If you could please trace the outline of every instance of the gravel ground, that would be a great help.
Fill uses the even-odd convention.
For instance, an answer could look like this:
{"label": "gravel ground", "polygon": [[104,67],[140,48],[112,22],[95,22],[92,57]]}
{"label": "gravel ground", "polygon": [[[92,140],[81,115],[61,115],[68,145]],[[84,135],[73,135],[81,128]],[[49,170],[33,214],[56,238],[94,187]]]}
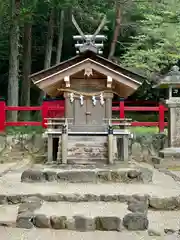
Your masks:
{"label": "gravel ground", "polygon": [[66,231],[62,231],[46,229],[40,230],[42,229],[37,229],[27,230],[11,228],[2,228],[4,227],[0,228],[0,239],[5,240],[50,240],[48,239],[55,240],[61,240],[59,239],[66,240],[110,240],[108,239],[115,240],[121,240],[119,239],[126,240],[176,240],[180,239],[178,236],[174,235],[170,235],[158,237],[150,237],[147,232],[86,232],[84,233],[80,232]]}

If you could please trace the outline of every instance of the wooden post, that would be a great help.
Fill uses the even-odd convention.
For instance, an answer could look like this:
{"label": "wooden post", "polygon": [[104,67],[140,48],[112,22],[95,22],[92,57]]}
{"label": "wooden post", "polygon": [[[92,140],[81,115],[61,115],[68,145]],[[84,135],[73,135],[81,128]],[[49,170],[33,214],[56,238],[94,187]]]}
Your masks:
{"label": "wooden post", "polygon": [[119,102],[120,112],[120,116],[119,114],[120,118],[125,118],[124,104],[124,99],[122,98],[120,98],[120,104]]}
{"label": "wooden post", "polygon": [[123,159],[124,163],[128,163],[129,157],[129,136],[128,135],[124,135],[123,138],[123,144],[122,148],[123,154]]}
{"label": "wooden post", "polygon": [[4,132],[5,130],[5,129],[6,123],[5,125],[6,121],[6,115],[5,102],[3,98],[0,98],[0,132]]}
{"label": "wooden post", "polygon": [[163,103],[163,99],[161,99],[159,105],[159,130],[160,134],[162,132],[164,132],[165,125],[164,121],[164,119],[165,113],[164,115],[165,111],[165,108]]}
{"label": "wooden post", "polygon": [[67,149],[68,145],[67,147],[68,143],[68,132],[67,125],[64,125],[62,131],[62,139],[61,143],[62,145],[61,149],[62,153],[62,164],[67,164]]}
{"label": "wooden post", "polygon": [[46,119],[48,116],[48,110],[49,102],[47,100],[43,100],[41,113],[42,115],[42,126],[43,128],[47,128],[47,124],[46,126],[47,123],[47,120]]}
{"label": "wooden post", "polygon": [[52,163],[53,161],[53,139],[52,134],[48,134],[48,163]]}
{"label": "wooden post", "polygon": [[114,163],[113,159],[114,161],[113,156],[113,130],[112,126],[109,126],[108,133],[108,162],[109,164],[113,164]]}

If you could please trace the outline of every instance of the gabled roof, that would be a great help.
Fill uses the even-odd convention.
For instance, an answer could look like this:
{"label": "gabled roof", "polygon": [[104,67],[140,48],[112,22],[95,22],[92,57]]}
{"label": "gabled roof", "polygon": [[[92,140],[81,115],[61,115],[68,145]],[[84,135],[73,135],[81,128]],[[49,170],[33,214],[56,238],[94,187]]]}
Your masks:
{"label": "gabled roof", "polygon": [[141,83],[141,81],[142,83],[145,79],[146,78],[134,72],[130,71],[111,61],[89,51],[84,54],[78,55],[58,64],[53,66],[49,68],[30,75],[30,79],[36,83],[36,82],[53,74],[69,67],[88,58],[107,66],[113,70],[114,70],[127,76]]}
{"label": "gabled roof", "polygon": [[98,55],[90,51],[84,53],[76,56],[66,61],[62,62],[57,65],[53,66],[48,69],[41,71],[31,75],[30,78],[34,83],[36,85],[41,89],[50,95],[54,95],[58,94],[57,90],[59,86],[63,84],[65,77],[74,75],[77,73],[82,71],[86,69],[91,69],[96,72],[97,72],[103,76],[111,77],[115,85],[116,83],[118,89],[117,94],[121,96],[123,91],[124,86],[126,88],[126,92],[125,96],[132,94],[141,84],[145,79],[145,78],[118,65],[113,62]]}

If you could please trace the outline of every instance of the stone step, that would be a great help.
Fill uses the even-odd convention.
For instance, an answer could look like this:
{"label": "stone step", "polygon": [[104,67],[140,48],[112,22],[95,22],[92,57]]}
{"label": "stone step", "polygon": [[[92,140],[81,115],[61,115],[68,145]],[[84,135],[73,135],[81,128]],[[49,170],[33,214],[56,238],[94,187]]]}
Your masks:
{"label": "stone step", "polygon": [[[140,231],[149,229],[149,233],[158,233],[158,235],[163,235],[168,232],[172,234],[179,229],[179,217],[180,211],[173,212],[169,211],[164,212],[162,211],[154,211],[150,210],[145,213],[143,213],[136,211],[132,212],[128,210],[127,204],[117,203],[94,202],[82,203],[69,203],[65,202],[55,203],[51,203],[43,202],[32,212],[25,210],[21,215],[20,210],[18,215],[17,220],[18,227],[29,228],[46,228],[76,231],[86,232],[87,231],[123,231]],[[23,203],[19,209],[23,209]],[[21,222],[18,220],[21,219]]]}
{"label": "stone step", "polygon": [[102,156],[97,158],[96,157],[92,158],[93,157],[89,158],[88,156],[83,157],[85,158],[79,158],[81,159],[76,158],[73,156],[68,156],[68,164],[72,164],[85,165],[89,166],[97,164],[95,165],[99,164],[98,163],[102,165],[102,163],[107,164],[107,158],[103,158]]}
{"label": "stone step", "polygon": [[21,181],[24,182],[42,182],[46,181],[55,182],[60,182],[83,183],[93,183],[108,182],[131,183],[137,183],[135,182],[143,183],[143,182],[148,180],[149,182],[152,181],[152,173],[151,171],[147,171],[144,173],[143,169],[133,168],[120,168],[116,170],[116,169],[110,170],[112,169],[77,169],[65,170],[59,169],[45,168],[43,169],[29,169],[24,171],[21,176]]}

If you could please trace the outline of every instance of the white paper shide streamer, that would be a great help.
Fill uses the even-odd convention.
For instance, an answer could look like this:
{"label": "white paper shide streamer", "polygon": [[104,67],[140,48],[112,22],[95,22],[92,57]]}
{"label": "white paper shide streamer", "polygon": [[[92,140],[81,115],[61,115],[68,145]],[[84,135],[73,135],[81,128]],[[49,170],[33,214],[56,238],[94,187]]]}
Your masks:
{"label": "white paper shide streamer", "polygon": [[70,102],[73,103],[74,99],[74,93],[70,93]]}
{"label": "white paper shide streamer", "polygon": [[82,106],[84,102],[84,98],[83,95],[80,95],[80,105]]}
{"label": "white paper shide streamer", "polygon": [[103,93],[101,93],[100,96],[100,104],[103,105],[104,105],[105,101],[104,100]]}
{"label": "white paper shide streamer", "polygon": [[95,107],[97,101],[95,96],[92,96],[92,102]]}

